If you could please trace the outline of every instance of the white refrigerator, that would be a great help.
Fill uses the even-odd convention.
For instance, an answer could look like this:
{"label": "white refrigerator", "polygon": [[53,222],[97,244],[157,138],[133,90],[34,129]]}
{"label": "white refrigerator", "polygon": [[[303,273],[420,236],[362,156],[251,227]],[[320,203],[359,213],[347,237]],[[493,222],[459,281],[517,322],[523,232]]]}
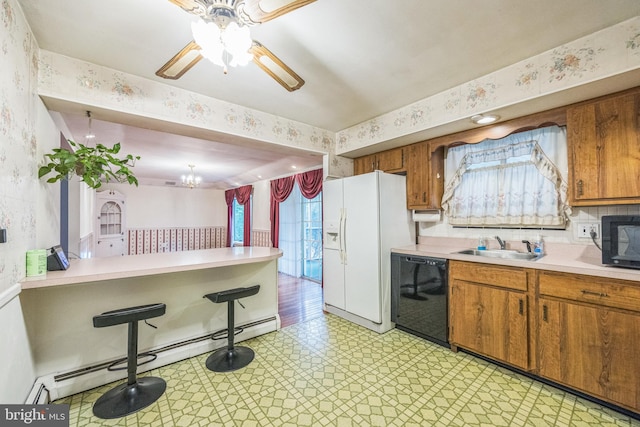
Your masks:
{"label": "white refrigerator", "polygon": [[390,330],[394,325],[391,321],[390,248],[415,244],[415,225],[406,206],[406,177],[376,171],[371,173],[340,179],[324,181],[323,188],[323,289],[325,310],[380,333]]}

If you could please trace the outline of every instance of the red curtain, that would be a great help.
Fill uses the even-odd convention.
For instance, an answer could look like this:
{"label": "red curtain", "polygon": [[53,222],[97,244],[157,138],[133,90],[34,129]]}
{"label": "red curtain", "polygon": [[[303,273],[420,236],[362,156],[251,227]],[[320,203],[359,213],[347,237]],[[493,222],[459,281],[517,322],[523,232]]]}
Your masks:
{"label": "red curtain", "polygon": [[225,190],[225,199],[228,209],[227,233],[227,241],[226,246],[229,247],[231,246],[231,232],[232,224],[233,206],[233,202],[235,195],[235,189]]}
{"label": "red curtain", "polygon": [[285,201],[291,193],[294,186],[294,182],[297,182],[303,196],[308,199],[316,197],[322,189],[322,180],[323,176],[322,169],[318,169],[271,181],[271,201],[270,206],[271,238],[273,248],[279,248],[279,203]]}
{"label": "red curtain", "polygon": [[278,248],[279,242],[279,203],[285,201],[291,193],[293,189],[295,180],[293,176],[277,179],[271,181],[270,213],[270,218],[271,226],[270,226],[272,245],[274,248]]}
{"label": "red curtain", "polygon": [[323,173],[321,168],[316,170],[310,171],[302,173],[295,175],[295,179],[298,185],[303,196],[308,199],[312,199],[317,196],[322,189],[322,183]]}
{"label": "red curtain", "polygon": [[235,196],[239,204],[244,205],[244,221],[243,246],[251,246],[251,194],[253,189],[252,185],[247,185],[235,189]]}

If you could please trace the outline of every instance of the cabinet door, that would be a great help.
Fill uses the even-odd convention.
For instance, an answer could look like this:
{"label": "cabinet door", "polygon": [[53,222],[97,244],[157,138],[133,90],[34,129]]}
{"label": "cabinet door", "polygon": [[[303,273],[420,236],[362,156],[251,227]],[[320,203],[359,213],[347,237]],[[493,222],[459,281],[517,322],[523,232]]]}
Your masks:
{"label": "cabinet door", "polygon": [[416,210],[427,209],[439,209],[441,206],[441,201],[443,193],[443,183],[444,179],[443,174],[444,146],[432,153],[427,142],[410,145],[405,148],[405,158],[407,177],[407,208]]}
{"label": "cabinet door", "polygon": [[635,411],[640,410],[640,324],[640,315],[587,305],[582,305],[540,297],[538,306],[539,314],[538,347],[539,375]]}
{"label": "cabinet door", "polygon": [[381,152],[376,155],[377,157],[376,169],[381,170],[387,172],[400,172],[405,170],[404,161],[404,152],[402,147],[397,149],[389,150]]}
{"label": "cabinet door", "polygon": [[371,172],[376,169],[376,159],[375,155],[368,155],[370,156],[365,156],[354,159],[354,175],[358,175]]}
{"label": "cabinet door", "polygon": [[637,177],[640,172],[640,120],[640,94],[638,92],[604,99],[590,103],[567,108],[567,134],[570,157],[570,169],[571,201],[576,205],[582,205],[636,202],[640,200],[640,181],[631,177]]}
{"label": "cabinet door", "polygon": [[524,293],[509,291],[501,289],[458,280],[454,280],[450,288],[450,339],[453,344],[518,367],[525,369],[529,369],[528,356],[527,297]]}
{"label": "cabinet door", "polygon": [[428,145],[425,143],[411,144],[406,148],[407,158],[407,208],[419,210],[422,209],[428,209],[430,204],[429,185]]}

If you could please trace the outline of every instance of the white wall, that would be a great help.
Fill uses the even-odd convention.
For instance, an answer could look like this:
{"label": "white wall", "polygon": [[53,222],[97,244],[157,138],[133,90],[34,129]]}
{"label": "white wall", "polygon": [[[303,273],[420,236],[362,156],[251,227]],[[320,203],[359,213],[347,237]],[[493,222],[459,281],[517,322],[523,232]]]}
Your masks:
{"label": "white wall", "polygon": [[256,230],[270,230],[270,180],[262,180],[252,184],[254,188],[253,189],[252,213],[253,229]]}
{"label": "white wall", "polygon": [[211,226],[226,226],[227,220],[227,209],[224,197],[224,191],[220,190],[180,187],[178,188],[142,185],[137,187],[126,184],[108,184],[102,186],[101,190],[113,189],[122,193],[126,196],[126,228],[190,227]]}
{"label": "white wall", "polygon": [[546,230],[507,228],[455,228],[449,225],[443,215],[441,221],[433,223],[419,223],[419,235],[424,236],[469,238],[476,239],[481,236],[488,237],[489,248],[498,248],[499,244],[495,238],[496,235],[507,242],[508,247],[519,250],[527,250],[521,240],[534,240],[537,234],[542,235],[544,240],[549,243],[564,243],[589,245],[593,244],[591,239],[580,238],[576,237],[576,224],[580,222],[600,222],[603,215],[640,215],[640,205],[623,205],[621,206],[609,206],[573,208],[569,223],[565,230]]}

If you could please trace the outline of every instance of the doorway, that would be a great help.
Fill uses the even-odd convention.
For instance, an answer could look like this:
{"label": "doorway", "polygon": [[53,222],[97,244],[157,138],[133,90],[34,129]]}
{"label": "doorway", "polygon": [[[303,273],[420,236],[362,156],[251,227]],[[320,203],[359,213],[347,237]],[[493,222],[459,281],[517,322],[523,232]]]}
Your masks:
{"label": "doorway", "polygon": [[279,245],[283,252],[283,256],[279,263],[279,271],[290,276],[302,278],[316,282],[321,283],[322,279],[322,192],[312,199],[305,199],[296,184],[288,198],[280,204]]}

